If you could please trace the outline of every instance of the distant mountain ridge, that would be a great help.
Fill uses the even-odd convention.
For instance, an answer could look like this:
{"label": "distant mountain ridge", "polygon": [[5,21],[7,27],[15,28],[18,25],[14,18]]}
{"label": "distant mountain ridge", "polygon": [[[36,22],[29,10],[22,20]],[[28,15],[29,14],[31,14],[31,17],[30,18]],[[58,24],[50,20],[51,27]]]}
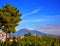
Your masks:
{"label": "distant mountain ridge", "polygon": [[11,34],[12,35],[16,36],[14,37],[22,36],[29,33],[34,34],[36,34],[40,36],[44,35],[51,36],[59,36],[60,38],[60,35],[58,35],[46,34],[42,32],[36,30],[32,30],[24,28],[25,29],[21,29],[16,32]]}
{"label": "distant mountain ridge", "polygon": [[41,35],[45,34],[36,30],[32,30],[26,29],[20,29],[20,30],[14,33],[13,35],[16,36],[22,36],[29,33],[34,34]]}

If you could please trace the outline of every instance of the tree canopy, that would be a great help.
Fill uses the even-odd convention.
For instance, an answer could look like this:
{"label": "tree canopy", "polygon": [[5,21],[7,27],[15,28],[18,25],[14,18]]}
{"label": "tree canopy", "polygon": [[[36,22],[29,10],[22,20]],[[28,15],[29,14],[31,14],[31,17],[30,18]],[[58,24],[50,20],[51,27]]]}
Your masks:
{"label": "tree canopy", "polygon": [[21,20],[20,16],[21,18],[21,14],[18,9],[13,6],[9,4],[5,4],[7,5],[2,6],[2,8],[0,8],[0,29],[2,29],[5,33],[7,29],[7,32],[15,32],[16,31],[15,28],[18,24],[19,20],[20,22]]}

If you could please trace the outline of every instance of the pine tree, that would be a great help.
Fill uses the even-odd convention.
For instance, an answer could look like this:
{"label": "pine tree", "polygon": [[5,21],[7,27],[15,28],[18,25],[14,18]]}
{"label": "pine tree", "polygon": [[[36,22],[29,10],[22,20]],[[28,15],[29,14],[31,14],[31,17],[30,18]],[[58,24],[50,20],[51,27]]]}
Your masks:
{"label": "pine tree", "polygon": [[15,28],[18,24],[19,20],[20,22],[21,20],[20,16],[21,18],[21,14],[18,9],[13,6],[9,4],[5,4],[7,5],[2,6],[2,8],[0,8],[0,29],[6,33],[6,41],[7,39],[7,34],[11,32],[15,32],[16,31]]}

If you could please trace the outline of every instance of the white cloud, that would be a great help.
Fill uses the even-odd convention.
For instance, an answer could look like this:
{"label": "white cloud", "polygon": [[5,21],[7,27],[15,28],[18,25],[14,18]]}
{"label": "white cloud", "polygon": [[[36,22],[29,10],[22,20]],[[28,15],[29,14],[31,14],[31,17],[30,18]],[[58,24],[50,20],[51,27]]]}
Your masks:
{"label": "white cloud", "polygon": [[37,22],[42,21],[44,20],[40,19],[36,19],[35,21]]}
{"label": "white cloud", "polygon": [[50,15],[51,16],[48,15],[43,17],[46,17],[44,18],[51,19],[59,19],[60,17],[60,15],[52,15],[54,16]]}
{"label": "white cloud", "polygon": [[30,19],[28,20],[23,20],[20,22],[25,23],[29,23],[34,22],[38,22],[49,21],[46,19]]}
{"label": "white cloud", "polygon": [[48,25],[36,27],[30,28],[31,29],[37,30],[44,33],[48,34],[59,35],[60,35],[60,24],[48,24]]}
{"label": "white cloud", "polygon": [[30,13],[32,14],[36,13],[41,9],[36,9],[32,12]]}
{"label": "white cloud", "polygon": [[31,12],[25,14],[21,17],[24,18],[26,16],[33,14],[34,14],[40,11],[39,7],[38,9],[36,9]]}
{"label": "white cloud", "polygon": [[35,19],[34,22],[40,22],[49,21],[47,19]]}

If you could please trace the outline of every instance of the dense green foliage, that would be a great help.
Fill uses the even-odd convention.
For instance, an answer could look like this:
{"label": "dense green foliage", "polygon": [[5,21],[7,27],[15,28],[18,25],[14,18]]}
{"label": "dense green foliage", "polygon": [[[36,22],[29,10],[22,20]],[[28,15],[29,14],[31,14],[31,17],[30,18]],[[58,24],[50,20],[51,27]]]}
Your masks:
{"label": "dense green foliage", "polygon": [[17,26],[19,21],[21,21],[20,17],[21,15],[21,13],[19,13],[19,10],[13,6],[9,5],[11,4],[7,4],[1,8],[0,9],[0,28],[4,30],[2,31],[6,31],[7,28],[8,32],[15,32],[15,26]]}
{"label": "dense green foliage", "polygon": [[[25,35],[21,37],[21,36],[17,38],[13,37],[13,39],[12,37],[13,41],[9,41],[12,39],[8,40],[8,46],[60,46],[60,38],[59,37],[49,36],[44,35],[42,36],[37,36],[39,35],[35,36],[29,33],[27,34],[25,34]],[[0,41],[0,46],[6,46],[5,42]]]}
{"label": "dense green foliage", "polygon": [[[4,5],[1,9],[0,7],[0,30],[4,31],[6,34],[6,41],[7,41],[7,34],[11,32],[15,32],[16,31],[15,28],[18,24],[19,21],[21,21],[21,17],[20,19],[21,14],[18,9],[13,6],[9,4]],[[7,43],[7,42],[6,42],[6,43]]]}
{"label": "dense green foliage", "polygon": [[40,40],[41,39],[37,37],[39,36],[36,37],[29,33],[30,34],[26,34],[25,33],[24,38],[20,39],[18,39],[19,46],[40,46],[39,42]]}

